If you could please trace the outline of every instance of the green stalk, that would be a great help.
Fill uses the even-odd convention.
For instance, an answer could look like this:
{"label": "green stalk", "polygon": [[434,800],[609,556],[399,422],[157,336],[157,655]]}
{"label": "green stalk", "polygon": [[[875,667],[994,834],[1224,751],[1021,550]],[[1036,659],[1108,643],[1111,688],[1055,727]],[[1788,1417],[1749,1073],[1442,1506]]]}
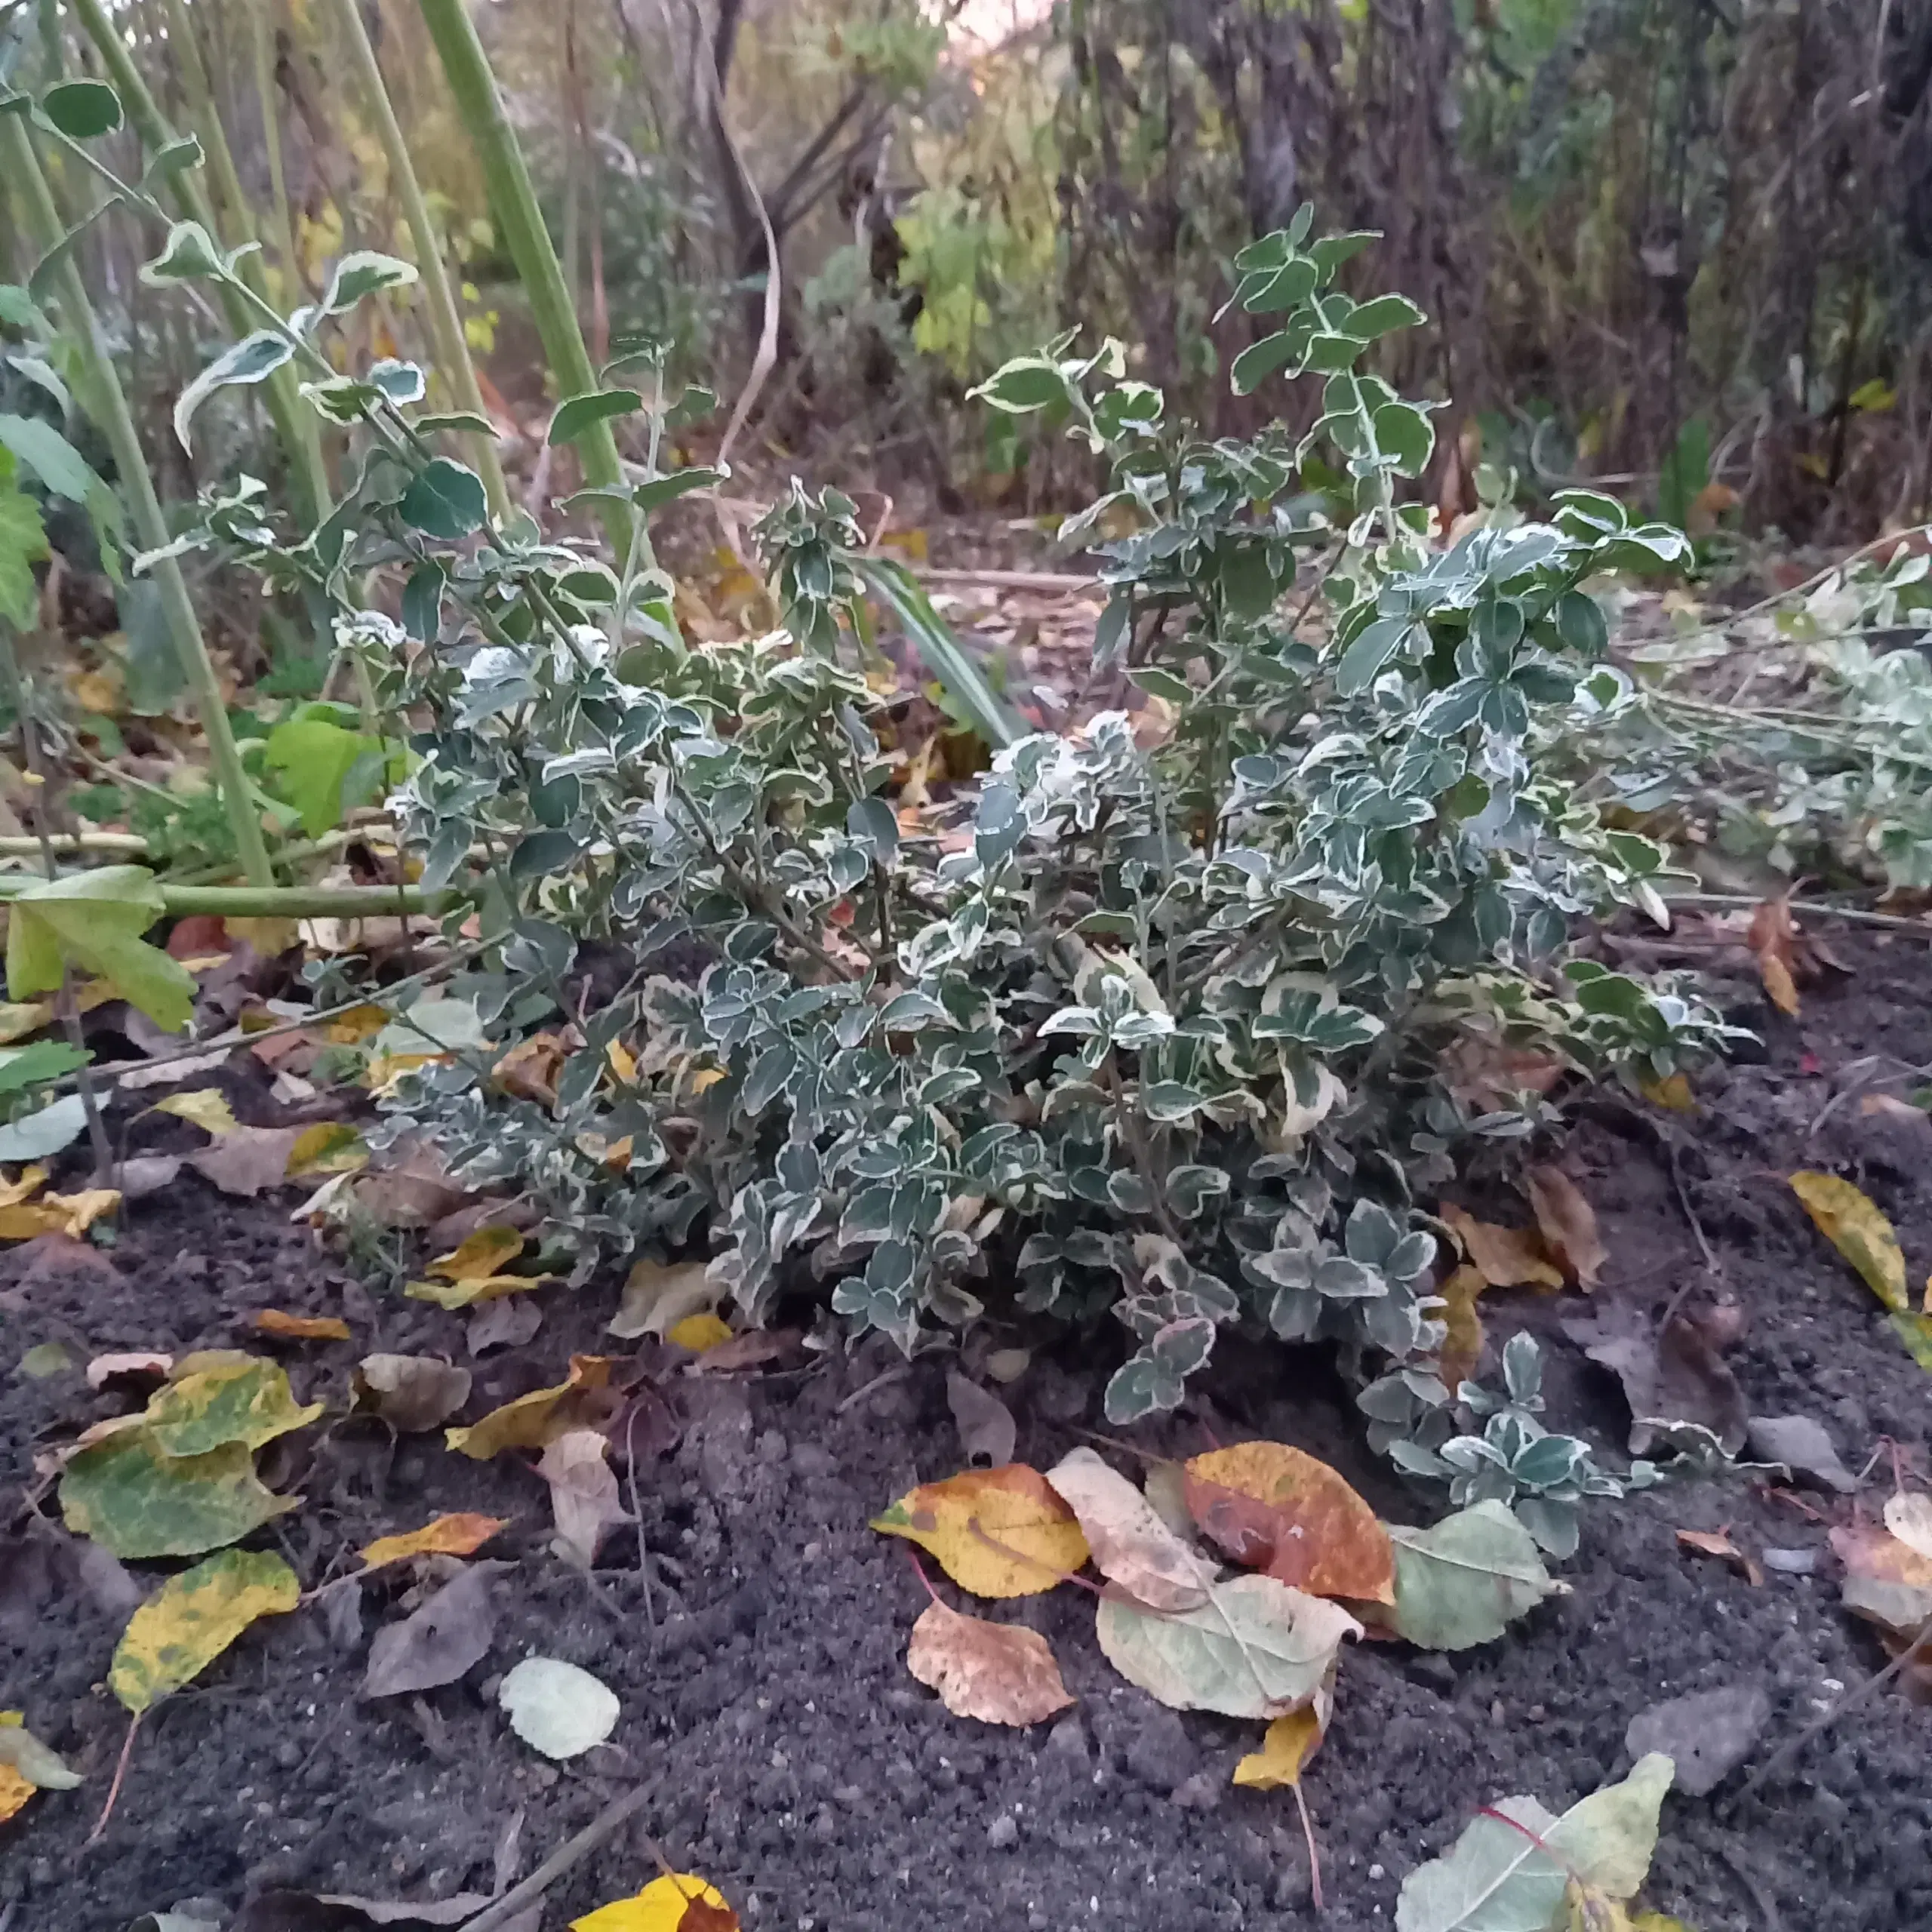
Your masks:
{"label": "green stalk", "polygon": [[271,0],[249,0],[248,8],[252,46],[254,75],[270,179],[272,201],[268,216],[269,238],[280,259],[288,285],[284,293],[285,306],[294,305],[301,281],[294,244],[294,233],[287,188],[275,97],[275,63],[269,10]]}
{"label": "green stalk", "polygon": [[[217,678],[177,560],[166,557],[153,570],[165,617],[185,675],[194,694],[238,854],[251,885],[272,886],[273,871]],[[77,268],[70,256],[60,264],[55,285],[68,328],[76,338],[121,484],[129,499],[134,526],[144,549],[162,549],[171,539],[122,386]],[[22,115],[0,115],[0,149],[7,177],[17,187],[25,221],[41,251],[52,250],[64,231]]]}
{"label": "green stalk", "polygon": [[198,915],[242,918],[289,918],[380,917],[437,912],[456,902],[460,895],[449,891],[432,892],[415,886],[380,885],[339,888],[177,886],[162,881],[160,887],[168,915],[177,918]]}
{"label": "green stalk", "polygon": [[[266,407],[288,463],[294,509],[312,525],[325,513],[331,500],[315,417],[300,398],[297,374],[285,365],[263,384]],[[150,158],[177,139],[136,64],[105,0],[66,0],[98,53],[130,122]],[[173,174],[170,187],[184,217],[199,223],[214,237],[223,232],[199,172],[186,168]],[[237,338],[247,335],[256,325],[239,293],[223,285],[218,289],[226,318]],[[259,259],[250,254],[239,263],[239,272],[251,288],[266,299],[267,285]],[[228,164],[228,179],[234,180],[232,157]],[[220,154],[227,158],[226,143],[219,143]],[[203,135],[211,157],[216,149]]]}
{"label": "green stalk", "polygon": [[[578,324],[574,303],[537,202],[520,146],[509,124],[488,59],[463,0],[420,0],[421,12],[485,175],[491,208],[527,294],[560,400],[600,387]],[[577,441],[586,484],[593,488],[622,491],[625,487],[622,467],[610,426],[603,422],[587,432]],[[625,515],[612,506],[602,518],[615,553],[620,559],[626,552],[630,533]]]}
{"label": "green stalk", "polygon": [[[384,149],[392,183],[401,198],[414,242],[435,354],[460,409],[488,417],[444,260],[441,243],[431,218],[404,134],[395,115],[376,53],[368,37],[358,0],[331,0],[331,8]],[[478,433],[467,439],[474,465],[482,479],[492,511],[500,521],[508,519],[513,507],[493,437]]]}

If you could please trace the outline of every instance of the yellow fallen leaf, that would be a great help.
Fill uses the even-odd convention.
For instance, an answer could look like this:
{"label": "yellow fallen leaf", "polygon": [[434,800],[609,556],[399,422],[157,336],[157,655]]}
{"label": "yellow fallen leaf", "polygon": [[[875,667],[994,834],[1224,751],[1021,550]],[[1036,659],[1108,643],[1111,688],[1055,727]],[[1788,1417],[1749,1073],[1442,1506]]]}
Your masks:
{"label": "yellow fallen leaf", "polygon": [[1790,1177],[1789,1184],[1820,1229],[1860,1275],[1887,1309],[1901,1313],[1910,1308],[1904,1258],[1894,1229],[1886,1217],[1860,1189],[1838,1176],[1802,1170]]}
{"label": "yellow fallen leaf", "polygon": [[0,1208],[14,1206],[29,1199],[44,1185],[47,1177],[47,1170],[38,1165],[30,1165],[23,1169],[17,1178],[12,1181],[0,1181]]}
{"label": "yellow fallen leaf", "polygon": [[44,1001],[0,1002],[0,1045],[14,1044],[49,1025],[54,1017],[51,1004]]}
{"label": "yellow fallen leaf", "polygon": [[257,1311],[253,1324],[260,1333],[294,1340],[348,1340],[352,1334],[348,1324],[339,1317],[296,1315],[273,1308]]}
{"label": "yellow fallen leaf", "polygon": [[1299,1785],[1303,1770],[1323,1740],[1324,1728],[1315,1708],[1310,1704],[1271,1721],[1260,1751],[1242,1757],[1232,1774],[1232,1782],[1238,1786],[1265,1790]]}
{"label": "yellow fallen leaf", "polygon": [[574,1355],[565,1383],[534,1391],[488,1413],[472,1426],[445,1429],[446,1446],[474,1460],[486,1460],[508,1448],[540,1449],[571,1429],[591,1426],[611,1410],[614,1398],[607,1392],[614,1358]]}
{"label": "yellow fallen leaf", "polygon": [[322,1029],[325,1038],[331,1044],[355,1045],[380,1032],[392,1017],[383,1008],[371,1004],[365,1004],[349,1008],[327,1023]]}
{"label": "yellow fallen leaf", "polygon": [[296,1575],[279,1555],[229,1549],[169,1580],[134,1612],[115,1652],[108,1676],[109,1687],[125,1708],[138,1715],[198,1675],[258,1617],[294,1611],[301,1593]]}
{"label": "yellow fallen leaf", "polygon": [[1088,1561],[1089,1547],[1072,1512],[1037,1471],[1026,1465],[1011,1464],[987,1470],[974,1470],[910,1491],[870,1525],[884,1533],[900,1535],[929,1551],[953,1580],[976,1595],[992,1598],[1019,1597],[1050,1590]]}
{"label": "yellow fallen leaf", "polygon": [[688,1083],[689,1091],[694,1095],[701,1094],[725,1077],[724,1069],[712,1068],[696,1069],[691,1073]]}
{"label": "yellow fallen leaf", "polygon": [[1441,1315],[1447,1330],[1438,1358],[1438,1374],[1452,1393],[1463,1380],[1472,1379],[1478,1372],[1486,1344],[1486,1333],[1476,1303],[1490,1283],[1479,1269],[1466,1263],[1456,1268],[1436,1291],[1445,1304]]}
{"label": "yellow fallen leaf", "polygon": [[481,1281],[498,1274],[505,1263],[521,1254],[525,1237],[516,1229],[497,1223],[481,1227],[466,1238],[455,1250],[429,1263],[427,1272],[432,1275],[457,1283]]}
{"label": "yellow fallen leaf", "polygon": [[90,1189],[73,1195],[48,1194],[38,1201],[0,1206],[0,1240],[25,1240],[51,1232],[78,1238],[97,1220],[117,1208],[122,1197],[115,1189]]}
{"label": "yellow fallen leaf", "polygon": [[290,1147],[284,1172],[291,1178],[356,1171],[368,1164],[369,1151],[361,1135],[352,1124],[343,1121],[320,1121],[303,1131]]}
{"label": "yellow fallen leaf", "polygon": [[11,1766],[0,1762],[0,1823],[16,1815],[38,1789]]}
{"label": "yellow fallen leaf", "polygon": [[1595,1290],[1607,1257],[1593,1208],[1574,1180],[1559,1168],[1545,1165],[1528,1168],[1524,1182],[1545,1251],[1578,1286],[1588,1293]]}
{"label": "yellow fallen leaf", "polygon": [[1675,1112],[1695,1112],[1696,1103],[1687,1077],[1681,1072],[1674,1072],[1661,1081],[1640,1078],[1637,1084],[1642,1096],[1654,1104]]}
{"label": "yellow fallen leaf", "polygon": [[1478,1220],[1460,1207],[1446,1204],[1439,1209],[1440,1217],[1456,1234],[1469,1260],[1492,1287],[1527,1285],[1555,1289],[1562,1286],[1562,1272],[1546,1258],[1540,1238],[1535,1231],[1515,1229]]}
{"label": "yellow fallen leaf", "polygon": [[421,1555],[438,1554],[461,1557],[469,1555],[507,1525],[507,1521],[478,1514],[460,1512],[440,1516],[417,1531],[379,1538],[357,1552],[365,1569],[371,1570]]}
{"label": "yellow fallen leaf", "polygon": [[154,1111],[180,1118],[199,1127],[217,1140],[236,1130],[238,1124],[225,1096],[218,1090],[212,1088],[170,1095],[155,1104]]}
{"label": "yellow fallen leaf", "polygon": [[732,1338],[734,1331],[714,1312],[702,1312],[689,1315],[672,1324],[666,1331],[666,1340],[700,1354]]}
{"label": "yellow fallen leaf", "polygon": [[[606,1905],[571,1922],[571,1932],[737,1932],[739,1922],[719,1890],[694,1874],[666,1874],[651,1881],[638,1895]],[[700,1915],[690,1914],[694,1901],[709,1909]]]}

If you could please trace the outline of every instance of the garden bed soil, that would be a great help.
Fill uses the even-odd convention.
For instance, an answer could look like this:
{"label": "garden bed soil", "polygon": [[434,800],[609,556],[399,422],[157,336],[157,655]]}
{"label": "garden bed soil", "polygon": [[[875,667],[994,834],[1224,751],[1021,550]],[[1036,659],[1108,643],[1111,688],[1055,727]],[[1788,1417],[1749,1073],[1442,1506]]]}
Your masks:
{"label": "garden bed soil", "polygon": [[[496,1641],[467,1678],[417,1700],[358,1700],[368,1631],[399,1616],[405,1577],[362,1586],[360,1620],[317,1603],[262,1624],[143,1724],[109,1829],[88,1843],[126,1727],[103,1681],[125,1608],[103,1607],[66,1562],[14,1553],[0,1583],[0,1699],[87,1774],[76,1792],[38,1794],[0,1833],[0,1921],[14,1932],[114,1932],[141,1914],[198,1899],[225,1924],[249,1897],[291,1891],[423,1899],[487,1890],[515,1820],[504,1869],[525,1873],[638,1781],[652,1789],[639,1820],[676,1863],[722,1887],[749,1932],[1281,1929],[1313,1925],[1309,1862],[1290,1794],[1232,1789],[1229,1774],[1259,1727],[1169,1712],[1115,1676],[1094,1644],[1092,1598],[1072,1588],[997,1608],[1050,1637],[1078,1704],[1063,1719],[1021,1732],[952,1718],[904,1669],[906,1637],[925,1596],[903,1545],[866,1527],[891,1498],[962,1463],[938,1359],[902,1367],[888,1346],[674,1381],[682,1440],[638,1470],[649,1590],[632,1529],[620,1527],[589,1577],[551,1554],[546,1493],[521,1454],[484,1464],[340,1417],[353,1361],[375,1349],[467,1358],[463,1317],[358,1287],[287,1217],[293,1196],[237,1201],[191,1177],[136,1205],[112,1251],[31,1246],[0,1260],[0,1441],[8,1535],[27,1531],[34,1456],[118,1407],[72,1371],[37,1380],[13,1371],[27,1349],[56,1341],[79,1364],[98,1352],[261,1346],[256,1310],[346,1315],[353,1340],[282,1348],[300,1395],[328,1397],[335,1419],[269,1451],[272,1478],[305,1500],[263,1535],[312,1586],[369,1540],[460,1509],[503,1516]],[[1479,1804],[1524,1792],[1558,1809],[1628,1767],[1626,1726],[1656,1700],[1725,1685],[1761,1686],[1772,1706],[1755,1763],[1885,1660],[1872,1635],[1843,1611],[1827,1525],[1881,1505],[1889,1463],[1851,1500],[1733,1477],[1589,1505],[1569,1589],[1489,1646],[1448,1657],[1372,1641],[1347,1649],[1331,1731],[1306,1777],[1333,1927],[1389,1926],[1401,1878],[1452,1840]],[[1833,942],[1851,971],[1783,1020],[1740,980],[1737,1010],[1764,1035],[1764,1057],[1703,1075],[1673,1177],[1652,1126],[1618,1105],[1588,1107],[1564,1156],[1598,1212],[1611,1257],[1598,1297],[1655,1309],[1707,1279],[1687,1203],[1746,1321],[1731,1359],[1753,1414],[1814,1417],[1854,1471],[1887,1439],[1922,1472],[1932,1387],[1785,1185],[1804,1165],[1847,1174],[1890,1215],[1918,1272],[1932,1254],[1932,1124],[1837,1108],[1812,1124],[1868,1056],[1932,1063],[1932,952],[1918,940],[1848,933]],[[1888,1690],[1847,1715],[1756,1794],[1727,1811],[1748,1765],[1709,1798],[1670,1797],[1647,1898],[1702,1932],[1883,1932],[1932,1923],[1932,1714]],[[1440,1509],[1364,1453],[1355,1416],[1318,1355],[1225,1341],[1198,1404],[1134,1438],[1179,1454],[1254,1434],[1331,1459],[1389,1517],[1424,1521]],[[509,1732],[491,1699],[496,1678],[531,1651],[570,1660],[605,1679],[623,1706],[612,1742],[563,1767],[539,1760]],[[1620,1461],[1629,1414],[1614,1384],[1562,1337],[1577,1298],[1487,1297],[1492,1341],[1527,1323],[1546,1340],[1555,1426],[1580,1428]],[[571,1349],[599,1350],[614,1287],[549,1292],[533,1340],[480,1361],[469,1414],[559,1377]],[[1098,1426],[1100,1381],[1060,1344],[1008,1389],[1023,1459],[1045,1466]],[[552,1888],[537,1924],[549,1932],[654,1875],[642,1834],[627,1829]],[[1746,1550],[1809,1552],[1811,1574],[1774,1571],[1761,1586],[1678,1546],[1675,1531],[1726,1527]],[[126,1127],[132,1147],[195,1134],[153,1117]],[[251,1932],[335,1923],[293,1909],[246,1920]],[[1497,1219],[1527,1220],[1520,1201],[1494,1192],[1471,1203]]]}

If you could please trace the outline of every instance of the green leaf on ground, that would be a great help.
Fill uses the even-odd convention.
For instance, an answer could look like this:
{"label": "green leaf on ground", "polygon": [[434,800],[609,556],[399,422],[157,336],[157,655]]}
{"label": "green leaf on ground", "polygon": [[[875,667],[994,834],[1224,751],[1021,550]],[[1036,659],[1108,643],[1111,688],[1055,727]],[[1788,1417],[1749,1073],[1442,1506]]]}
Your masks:
{"label": "green leaf on ground", "polygon": [[158,1391],[147,1407],[144,1420],[146,1430],[162,1454],[174,1457],[195,1457],[235,1442],[252,1450],[315,1420],[323,1411],[321,1402],[300,1407],[294,1400],[286,1371],[277,1363],[253,1358],[221,1361],[208,1368],[189,1373]]}
{"label": "green leaf on ground", "polygon": [[241,1540],[263,1524],[297,1506],[297,1499],[276,1495],[263,1485],[255,1472],[252,1452],[241,1442],[231,1442],[203,1455],[177,1458],[163,1453],[144,1426],[118,1432],[75,1455],[62,1473],[59,1494],[66,1526],[125,1560],[199,1555]]}
{"label": "green leaf on ground", "polygon": [[1399,1635],[1425,1649],[1461,1650],[1493,1640],[1539,1602],[1565,1588],[1549,1577],[1535,1541],[1503,1504],[1493,1500],[1478,1503],[1423,1531],[1389,1525],[1395,1556],[1395,1601],[1382,1620]]}

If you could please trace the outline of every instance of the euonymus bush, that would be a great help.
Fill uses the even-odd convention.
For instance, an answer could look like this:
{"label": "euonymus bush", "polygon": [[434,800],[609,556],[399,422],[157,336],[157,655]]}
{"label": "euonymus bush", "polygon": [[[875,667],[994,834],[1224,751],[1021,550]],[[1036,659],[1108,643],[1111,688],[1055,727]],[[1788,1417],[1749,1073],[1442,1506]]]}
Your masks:
{"label": "euonymus bush", "polygon": [[[1338,1343],[1375,1439],[1411,1466],[1541,1505],[1542,1532],[1602,1476],[1580,1444],[1542,1435],[1527,1361],[1466,1452],[1436,1371],[1438,1244],[1418,1211],[1473,1151],[1534,1131],[1546,1105],[1509,1075],[1529,1063],[1662,1078],[1724,1032],[1690,998],[1565,958],[1574,922],[1625,902],[1655,906],[1660,848],[1602,823],[1558,776],[1626,698],[1589,580],[1678,558],[1683,540],[1599,495],[1571,494],[1549,523],[1475,529],[1443,548],[1401,491],[1431,455],[1431,416],[1364,368],[1380,337],[1420,318],[1399,296],[1356,303],[1334,281],[1368,236],[1310,239],[1309,214],[1241,256],[1239,303],[1281,323],[1235,362],[1238,387],[1281,380],[1305,430],[1203,443],[1108,345],[1013,362],[984,386],[994,410],[1060,417],[1106,467],[1109,488],[1069,537],[1131,526],[1097,550],[1109,591],[1095,669],[1143,694],[1067,735],[1019,736],[955,653],[956,695],[999,746],[967,820],[949,827],[894,808],[857,640],[869,590],[941,657],[949,641],[914,584],[863,558],[851,503],[796,487],[760,528],[788,628],[737,644],[688,646],[648,543],[650,512],[712,474],[657,468],[674,404],[648,357],[627,386],[564,401],[551,439],[635,415],[651,455],[632,488],[587,500],[617,552],[491,520],[481,481],[435,438],[488,426],[423,414],[424,373],[395,361],[344,375],[331,332],[359,300],[411,273],[381,256],[346,259],[321,303],[263,323],[180,398],[179,431],[217,390],[293,364],[311,405],[356,435],[352,484],[317,528],[291,530],[251,478],[211,496],[191,536],[305,601],[361,663],[380,713],[408,720],[412,763],[392,801],[423,875],[483,937],[476,965],[402,1019],[432,1057],[382,1082],[383,1135],[427,1133],[463,1177],[528,1191],[582,1279],[605,1257],[699,1251],[746,1320],[806,1289],[906,1348],[1000,1300],[1082,1323],[1111,1314],[1136,1345],[1106,1397],[1117,1423],[1174,1406],[1226,1331]],[[234,264],[193,224],[174,226],[147,276],[240,285]],[[118,196],[152,215],[145,192],[105,176]]]}

